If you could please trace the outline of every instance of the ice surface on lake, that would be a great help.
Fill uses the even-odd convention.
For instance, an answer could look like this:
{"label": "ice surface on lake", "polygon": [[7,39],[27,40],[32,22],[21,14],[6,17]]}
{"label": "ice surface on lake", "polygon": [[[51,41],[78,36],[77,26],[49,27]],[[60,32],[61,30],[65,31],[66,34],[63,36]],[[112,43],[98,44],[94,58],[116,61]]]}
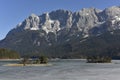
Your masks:
{"label": "ice surface on lake", "polygon": [[44,67],[31,67],[33,66],[29,67],[10,67],[2,66],[2,63],[0,63],[1,67],[0,65],[0,80],[120,80],[120,61],[115,61],[112,63],[97,64],[93,63],[85,63],[85,61],[77,60],[61,60],[57,61],[51,62],[53,65],[54,66]]}

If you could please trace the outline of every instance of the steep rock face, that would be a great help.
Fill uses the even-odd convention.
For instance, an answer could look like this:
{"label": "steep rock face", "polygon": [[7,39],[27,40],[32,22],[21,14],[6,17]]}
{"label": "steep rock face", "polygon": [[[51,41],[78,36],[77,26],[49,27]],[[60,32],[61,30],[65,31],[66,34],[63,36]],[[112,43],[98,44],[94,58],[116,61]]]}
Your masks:
{"label": "steep rock face", "polygon": [[87,34],[88,35],[89,30],[98,25],[99,21],[98,16],[97,14],[101,11],[94,8],[90,8],[86,9],[84,7],[81,11],[77,12],[74,13],[73,22],[74,20],[73,24],[73,28],[76,27],[77,27],[78,30],[84,33],[82,34],[85,35]]}
{"label": "steep rock face", "polygon": [[110,31],[118,29],[120,29],[120,7],[114,6],[113,7],[107,8],[106,9],[102,11],[97,14],[98,16],[99,22],[96,27],[95,25],[90,31],[90,33],[94,33],[93,34],[95,33],[95,35],[98,34],[102,34],[103,32]]}
{"label": "steep rock face", "polygon": [[[70,48],[76,44],[73,43],[79,43],[83,42],[88,38],[95,36],[99,36],[107,32],[114,33],[111,31],[119,30],[120,28],[120,7],[114,6],[112,7],[104,9],[106,10],[101,10],[94,8],[84,8],[81,10],[76,12],[72,12],[67,10],[58,9],[60,10],[53,11],[49,13],[45,13],[39,16],[38,16],[34,14],[31,15],[21,23],[19,24],[7,34],[6,38],[1,41],[0,42],[0,47],[2,47],[14,49],[23,54],[28,52],[28,48],[29,49],[29,53],[36,53],[43,52],[48,54],[48,52],[55,55],[56,51],[52,49],[56,49],[56,46],[58,51],[63,50],[57,54],[61,55],[62,51],[66,51],[67,49],[68,53],[70,53],[75,50],[70,49],[70,52],[68,48]],[[65,50],[63,49],[64,47],[65,49]],[[48,49],[48,51],[45,50]]]}
{"label": "steep rock face", "polygon": [[42,22],[40,24],[41,28],[47,33],[51,32],[55,33],[60,30],[60,22],[58,20],[54,20],[50,19],[49,13],[45,13],[47,14],[44,14],[44,16],[40,16]]}
{"label": "steep rock face", "polygon": [[103,17],[102,16],[103,20],[107,20],[112,18],[116,16],[120,16],[120,7],[116,6],[111,6],[113,7],[107,8],[105,10],[104,9],[102,13]]}
{"label": "steep rock face", "polygon": [[30,15],[30,16],[21,23],[18,24],[16,28],[17,29],[21,28],[23,30],[39,30],[39,27],[40,19],[37,15],[33,14]]}
{"label": "steep rock face", "polygon": [[61,28],[64,27],[71,27],[72,25],[72,12],[71,11],[63,10],[57,10],[50,13],[50,18],[54,20],[58,20],[60,23]]}

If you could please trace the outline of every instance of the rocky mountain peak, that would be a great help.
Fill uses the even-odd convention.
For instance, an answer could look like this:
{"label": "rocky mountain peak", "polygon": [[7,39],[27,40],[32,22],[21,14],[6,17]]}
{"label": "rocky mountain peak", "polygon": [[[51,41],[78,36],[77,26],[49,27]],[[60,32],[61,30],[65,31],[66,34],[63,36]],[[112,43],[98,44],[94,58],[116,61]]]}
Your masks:
{"label": "rocky mountain peak", "polygon": [[77,27],[77,29],[81,32],[86,35],[88,35],[89,30],[98,25],[99,23],[99,18],[98,14],[102,11],[94,8],[83,8],[83,9],[79,11],[74,13],[73,22],[73,26],[76,27]]}
{"label": "rocky mountain peak", "polygon": [[108,20],[115,17],[116,16],[120,16],[120,7],[116,6],[111,6],[113,7],[107,8],[105,10],[104,9],[102,13],[103,17],[104,20]]}
{"label": "rocky mountain peak", "polygon": [[25,18],[25,22],[24,29],[27,30],[27,29],[34,30],[39,30],[39,24],[40,20],[38,16],[34,14],[30,14],[32,15],[30,16],[26,19]]}

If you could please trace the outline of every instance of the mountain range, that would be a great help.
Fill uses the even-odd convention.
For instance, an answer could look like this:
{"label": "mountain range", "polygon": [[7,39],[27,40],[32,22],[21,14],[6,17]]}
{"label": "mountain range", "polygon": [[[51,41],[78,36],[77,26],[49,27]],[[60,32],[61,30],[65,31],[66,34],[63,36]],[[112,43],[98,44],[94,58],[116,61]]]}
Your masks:
{"label": "mountain range", "polygon": [[101,10],[94,8],[84,8],[79,11],[74,12],[67,10],[60,9],[48,13],[48,12],[38,16],[39,15],[32,14],[22,22],[17,25],[16,27],[9,31],[5,38],[6,39],[1,40],[0,43],[0,48],[7,48],[18,51],[21,55],[46,55],[50,57],[75,58],[73,57],[78,58],[87,56],[92,55],[105,55],[115,57],[119,57],[120,55],[120,6],[113,6],[111,7],[103,9],[105,10]]}

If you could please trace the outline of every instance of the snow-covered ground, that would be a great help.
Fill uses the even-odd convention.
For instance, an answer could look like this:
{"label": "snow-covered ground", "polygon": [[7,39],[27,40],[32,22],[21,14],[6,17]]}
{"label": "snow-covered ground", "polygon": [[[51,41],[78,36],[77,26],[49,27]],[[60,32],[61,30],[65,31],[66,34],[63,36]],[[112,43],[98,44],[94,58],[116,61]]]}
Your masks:
{"label": "snow-covered ground", "polygon": [[38,67],[27,66],[25,67],[13,67],[1,66],[5,63],[4,62],[0,62],[0,80],[120,80],[120,61],[113,61],[113,63],[105,63],[101,64],[89,63],[85,63],[85,61],[83,60],[60,60],[51,62],[53,65],[54,66]]}

